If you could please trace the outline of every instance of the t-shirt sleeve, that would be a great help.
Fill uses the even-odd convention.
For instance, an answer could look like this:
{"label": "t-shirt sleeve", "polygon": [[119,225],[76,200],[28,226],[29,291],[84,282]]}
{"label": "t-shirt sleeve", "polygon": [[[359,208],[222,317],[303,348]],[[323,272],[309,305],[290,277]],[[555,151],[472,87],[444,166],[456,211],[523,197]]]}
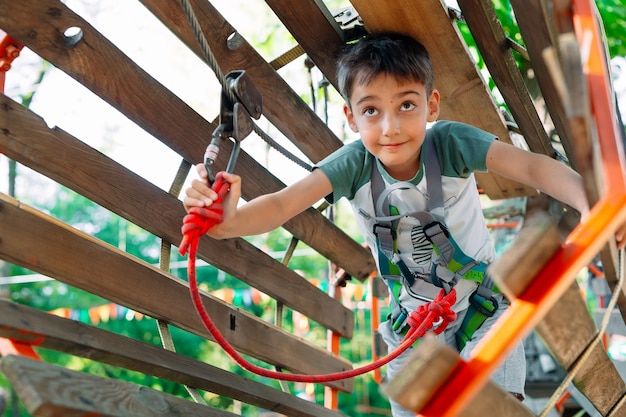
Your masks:
{"label": "t-shirt sleeve", "polygon": [[358,187],[362,184],[364,180],[369,180],[369,173],[366,168],[367,164],[368,154],[361,141],[357,140],[343,146],[325,158],[314,166],[314,169],[320,169],[328,178],[332,184],[333,192],[326,197],[326,200],[331,203],[336,203],[340,198],[345,197],[352,200]]}
{"label": "t-shirt sleeve", "polygon": [[473,126],[457,122],[445,121],[439,121],[432,127],[435,131],[436,148],[437,150],[443,175],[458,177],[466,177],[475,171],[487,171],[486,162],[487,153],[494,140],[498,140],[496,136]]}

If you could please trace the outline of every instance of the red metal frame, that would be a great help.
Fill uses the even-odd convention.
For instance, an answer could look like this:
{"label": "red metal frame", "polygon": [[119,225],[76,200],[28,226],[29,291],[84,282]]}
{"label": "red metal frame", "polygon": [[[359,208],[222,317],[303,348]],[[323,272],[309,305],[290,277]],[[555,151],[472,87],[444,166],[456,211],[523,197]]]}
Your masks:
{"label": "red metal frame", "polygon": [[468,361],[459,360],[450,379],[432,395],[430,402],[421,410],[419,415],[431,417],[454,417],[460,413],[487,382],[491,375],[513,348],[534,328],[572,283],[579,271],[589,264],[606,243],[613,238],[618,227],[626,221],[626,167],[623,146],[616,117],[615,102],[610,89],[610,75],[607,68],[601,32],[594,14],[594,6],[591,0],[572,0],[575,31],[583,54],[583,68],[589,87],[593,117],[597,131],[603,165],[604,182],[606,186],[603,197],[593,206],[588,216],[568,237],[564,245],[550,260],[520,297],[512,301],[511,306],[476,348]]}

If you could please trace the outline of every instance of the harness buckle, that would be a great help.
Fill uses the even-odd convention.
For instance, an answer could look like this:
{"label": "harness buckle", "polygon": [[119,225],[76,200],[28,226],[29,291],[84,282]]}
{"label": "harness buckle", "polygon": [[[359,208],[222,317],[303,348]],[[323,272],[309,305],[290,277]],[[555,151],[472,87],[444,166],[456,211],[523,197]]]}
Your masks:
{"label": "harness buckle", "polygon": [[386,235],[390,235],[393,240],[395,240],[397,236],[396,231],[392,226],[384,224],[379,223],[375,223],[373,226],[373,231],[374,235],[378,236],[379,234],[378,228],[379,229],[384,229]]}
{"label": "harness buckle", "polygon": [[479,294],[477,289],[470,295],[469,300],[470,304],[478,311],[488,317],[492,317],[498,309],[499,305],[496,299],[492,296],[488,299]]}
{"label": "harness buckle", "polygon": [[[448,228],[442,223],[438,221],[434,221],[423,226],[423,230],[424,234],[431,244],[437,244],[433,241],[435,236],[439,235],[439,234],[443,233],[446,239],[449,239],[450,235]],[[438,228],[433,232],[430,230],[434,228]]]}
{"label": "harness buckle", "polygon": [[393,322],[392,323],[392,329],[395,333],[400,334],[403,330],[406,325],[406,324],[408,317],[408,311],[403,307],[401,306],[399,307],[400,311],[398,315],[395,319],[392,317]]}
{"label": "harness buckle", "polygon": [[[444,266],[438,263],[434,263],[431,269],[430,274],[430,280],[432,284],[438,287],[446,290],[447,294],[452,286],[453,287],[458,283],[459,279],[459,275],[451,271]],[[445,272],[440,274],[440,270],[441,271]]]}

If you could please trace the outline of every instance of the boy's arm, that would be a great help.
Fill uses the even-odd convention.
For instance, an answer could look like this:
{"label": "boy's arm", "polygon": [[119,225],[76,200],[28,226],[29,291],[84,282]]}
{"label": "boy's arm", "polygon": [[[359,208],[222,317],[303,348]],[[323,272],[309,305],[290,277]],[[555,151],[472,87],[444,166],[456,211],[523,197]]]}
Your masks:
{"label": "boy's arm", "polygon": [[488,151],[486,165],[489,171],[495,173],[537,189],[578,210],[583,217],[588,213],[589,208],[582,180],[579,174],[564,164],[545,155],[529,152],[496,140],[492,144]]}
{"label": "boy's arm", "polygon": [[[492,144],[488,150],[486,163],[489,171],[493,172],[535,188],[578,210],[583,218],[588,214],[589,208],[582,179],[579,174],[564,164],[547,156],[526,151],[496,140]],[[616,244],[619,249],[626,247],[626,224],[622,224],[615,233]]]}
{"label": "boy's arm", "polygon": [[[332,186],[329,180],[321,170],[316,170],[295,183],[277,192],[260,196],[238,207],[239,200],[241,193],[241,177],[231,174],[224,174],[224,178],[230,185],[230,189],[224,200],[224,221],[214,226],[207,234],[216,239],[254,235],[271,231],[280,226],[290,219],[311,206],[332,192]],[[204,169],[200,165],[198,169],[201,179],[193,181],[191,187],[186,190],[186,196],[183,202],[187,211],[192,206],[209,207],[217,196],[206,184]]]}

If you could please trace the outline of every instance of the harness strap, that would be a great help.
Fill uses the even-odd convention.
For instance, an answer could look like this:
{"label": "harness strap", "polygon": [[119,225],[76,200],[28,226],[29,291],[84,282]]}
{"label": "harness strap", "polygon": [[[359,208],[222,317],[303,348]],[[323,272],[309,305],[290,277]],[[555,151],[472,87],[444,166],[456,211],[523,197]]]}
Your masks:
{"label": "harness strap", "polygon": [[[456,334],[457,346],[460,351],[486,319],[494,314],[499,306],[493,296],[493,281],[486,272],[487,265],[468,256],[456,245],[445,225],[444,218],[443,190],[440,166],[434,143],[432,129],[427,131],[422,149],[421,158],[424,163],[425,177],[427,185],[427,211],[419,211],[406,214],[391,214],[387,200],[392,193],[398,190],[415,188],[412,183],[398,182],[386,187],[376,160],[372,163],[371,190],[375,211],[375,221],[373,231],[377,240],[381,273],[389,286],[391,294],[391,309],[392,329],[398,333],[405,331],[408,313],[399,303],[399,292],[402,286],[402,279],[410,288],[414,283],[416,278],[396,251],[396,230],[398,222],[402,217],[411,216],[419,221],[426,237],[431,244],[437,257],[433,263],[430,276],[420,277],[448,291],[461,279],[470,279],[480,283],[477,289],[469,298],[470,305],[460,328]],[[372,218],[369,214],[361,210],[363,217]],[[392,266],[397,267],[397,271],[392,271]],[[399,272],[399,276],[392,273]]]}

